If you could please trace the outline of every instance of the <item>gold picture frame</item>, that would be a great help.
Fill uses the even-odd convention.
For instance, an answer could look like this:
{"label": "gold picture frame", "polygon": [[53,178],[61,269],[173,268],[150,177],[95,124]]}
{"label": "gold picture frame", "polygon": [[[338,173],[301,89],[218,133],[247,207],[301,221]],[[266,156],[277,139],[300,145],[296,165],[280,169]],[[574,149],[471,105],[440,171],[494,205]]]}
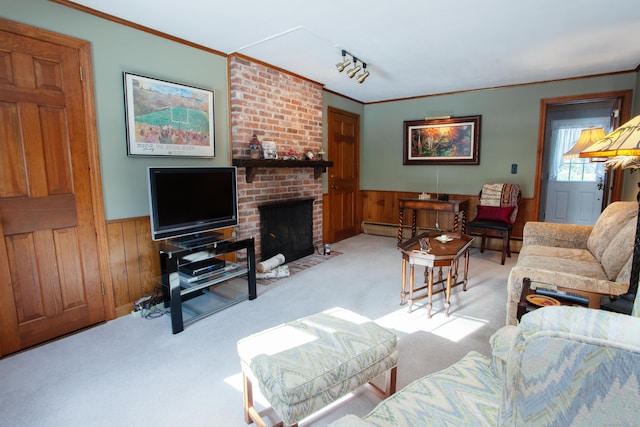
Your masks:
{"label": "gold picture frame", "polygon": [[481,115],[474,116],[404,121],[403,165],[478,165],[480,158],[480,133]]}

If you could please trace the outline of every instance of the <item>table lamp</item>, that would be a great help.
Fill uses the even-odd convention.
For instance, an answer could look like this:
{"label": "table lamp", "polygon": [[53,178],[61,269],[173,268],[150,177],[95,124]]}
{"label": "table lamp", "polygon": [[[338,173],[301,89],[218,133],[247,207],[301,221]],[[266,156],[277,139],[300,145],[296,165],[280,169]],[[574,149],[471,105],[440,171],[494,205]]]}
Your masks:
{"label": "table lamp", "polygon": [[[605,164],[608,168],[635,169],[640,169],[640,114],[622,125],[580,153],[580,157],[593,158],[608,158]],[[636,229],[634,248],[630,277],[630,285],[627,293],[617,297],[602,297],[600,307],[606,310],[631,314],[638,287],[640,275],[640,190],[637,197],[639,212]]]}
{"label": "table lamp", "polygon": [[605,137],[604,129],[601,127],[595,128],[590,128],[582,130],[578,140],[570,150],[563,154],[563,159],[566,160],[576,159],[580,157],[580,153]]}

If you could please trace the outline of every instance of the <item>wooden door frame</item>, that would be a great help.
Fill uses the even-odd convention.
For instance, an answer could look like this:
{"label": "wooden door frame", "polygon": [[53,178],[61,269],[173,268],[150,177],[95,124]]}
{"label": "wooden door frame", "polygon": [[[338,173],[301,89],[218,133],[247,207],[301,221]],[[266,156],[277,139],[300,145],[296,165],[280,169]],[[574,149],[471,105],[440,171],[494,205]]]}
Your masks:
{"label": "wooden door frame", "polygon": [[[336,113],[350,116],[356,120],[358,125],[357,128],[356,149],[357,153],[356,160],[356,170],[357,168],[355,202],[354,219],[356,226],[356,234],[362,233],[362,193],[360,187],[360,153],[361,117],[359,114],[329,106],[327,108],[327,145],[328,151],[327,155],[329,156],[331,152],[331,145],[333,137],[332,124],[330,118],[332,113]],[[326,206],[323,206],[323,210],[326,214],[323,220],[323,238],[325,242],[335,242],[335,231],[331,222],[331,205],[330,188],[327,188]],[[334,158],[334,167],[339,160]],[[331,174],[331,168],[329,168],[328,173]],[[331,179],[328,177],[327,182]]]}
{"label": "wooden door frame", "polygon": [[[554,105],[570,104],[616,98],[622,99],[621,111],[619,115],[620,123],[624,123],[630,119],[633,90],[621,90],[608,92],[540,99],[540,115],[538,137],[537,161],[533,203],[534,201],[534,221],[539,221],[540,203],[540,197],[542,184],[543,168],[543,160],[545,145],[545,134],[547,123],[547,113],[549,106]],[[612,171],[610,199],[612,201],[620,200],[624,175],[622,170],[617,169]]]}
{"label": "wooden door frame", "polygon": [[98,139],[97,135],[96,116],[90,42],[5,19],[0,17],[0,30],[35,39],[75,49],[78,51],[78,59],[82,69],[77,71],[81,74],[81,83],[84,95],[82,100],[85,117],[86,140],[87,156],[90,168],[89,173],[92,198],[92,208],[96,232],[98,257],[106,321],[116,318],[115,303],[109,266],[108,251],[108,246],[101,177]]}

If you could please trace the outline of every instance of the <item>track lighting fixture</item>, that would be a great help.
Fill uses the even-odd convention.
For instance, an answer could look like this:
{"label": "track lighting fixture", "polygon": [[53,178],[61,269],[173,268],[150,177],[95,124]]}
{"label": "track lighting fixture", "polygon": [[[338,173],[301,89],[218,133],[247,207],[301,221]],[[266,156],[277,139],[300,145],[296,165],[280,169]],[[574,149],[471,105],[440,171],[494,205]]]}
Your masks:
{"label": "track lighting fixture", "polygon": [[[352,79],[356,74],[362,70],[363,72],[357,76],[358,83],[363,83],[367,78],[371,74],[366,70],[367,64],[357,58],[352,54],[346,51],[347,50],[342,50],[342,61],[336,64],[336,67],[340,73],[343,71],[353,62],[353,67],[347,71],[347,76]],[[351,59],[347,58],[347,55],[351,56]],[[359,61],[361,65],[358,64]]]}

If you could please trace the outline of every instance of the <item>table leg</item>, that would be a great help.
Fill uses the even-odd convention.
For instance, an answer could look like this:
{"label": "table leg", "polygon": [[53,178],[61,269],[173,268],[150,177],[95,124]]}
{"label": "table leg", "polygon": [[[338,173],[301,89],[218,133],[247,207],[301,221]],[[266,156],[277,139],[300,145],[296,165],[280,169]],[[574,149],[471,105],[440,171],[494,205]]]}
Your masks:
{"label": "table leg", "polygon": [[462,217],[462,222],[461,231],[464,235],[466,232],[466,225],[467,217],[466,210],[460,213]]}
{"label": "table leg", "polygon": [[454,270],[453,273],[453,279],[452,277],[453,282],[453,286],[457,285],[458,283],[458,279],[459,273],[458,275],[459,262],[459,258],[456,258],[453,263]]}
{"label": "table leg", "polygon": [[432,267],[429,275],[428,290],[428,303],[426,308],[427,312],[427,318],[431,318],[432,302],[433,287],[434,277],[434,271],[432,270],[436,267]]}
{"label": "table leg", "polygon": [[409,277],[409,292],[408,309],[409,314],[412,310],[413,299],[414,281],[414,264],[410,264]]}
{"label": "table leg", "polygon": [[402,286],[400,296],[401,296],[401,300],[400,305],[403,305],[405,302],[405,298],[406,294],[405,289],[406,291],[406,261],[403,256],[402,265]]}
{"label": "table leg", "polygon": [[449,316],[450,298],[452,282],[452,273],[453,265],[450,265],[447,279],[447,283],[444,307],[445,305],[445,316],[447,317]]}
{"label": "table leg", "polygon": [[411,233],[411,237],[415,237],[416,236],[417,228],[417,214],[416,209],[413,209],[412,212],[412,218]]}
{"label": "table leg", "polygon": [[399,222],[397,243],[398,245],[402,242],[403,238],[403,219],[404,209],[400,207],[399,212]]}
{"label": "table leg", "polygon": [[463,291],[466,291],[467,284],[468,278],[469,261],[470,257],[470,252],[468,248],[464,255],[465,257],[464,277],[463,287]]}

